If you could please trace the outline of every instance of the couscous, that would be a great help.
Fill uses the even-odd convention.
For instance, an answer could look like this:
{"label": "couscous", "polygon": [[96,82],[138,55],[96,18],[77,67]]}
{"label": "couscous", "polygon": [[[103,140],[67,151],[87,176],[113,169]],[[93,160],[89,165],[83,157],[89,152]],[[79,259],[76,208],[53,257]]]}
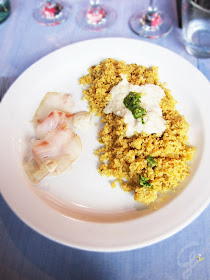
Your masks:
{"label": "couscous", "polygon": [[[115,178],[111,187],[115,187],[117,181],[124,191],[134,192],[134,199],[139,202],[149,204],[157,199],[158,193],[165,193],[177,187],[189,174],[189,167],[188,163],[194,156],[195,148],[187,144],[189,125],[186,120],[175,108],[176,103],[169,90],[159,81],[158,72],[158,68],[153,66],[149,68],[135,64],[128,65],[123,61],[118,61],[108,58],[98,65],[90,67],[89,74],[80,78],[80,83],[87,87],[84,90],[84,98],[88,100],[90,112],[100,117],[104,126],[99,135],[99,141],[103,146],[94,153],[99,156],[100,164],[98,170],[101,175]],[[143,131],[140,133],[136,131],[133,135],[126,135],[129,126],[125,123],[123,116],[112,113],[105,113],[104,111],[111,98],[111,90],[123,80],[125,76],[130,85],[135,86],[140,86],[149,84],[158,86],[164,91],[164,95],[159,103],[161,110],[161,115],[164,120],[165,128],[163,133],[150,133]],[[147,117],[146,110],[141,108],[143,113],[141,116],[142,125]]]}

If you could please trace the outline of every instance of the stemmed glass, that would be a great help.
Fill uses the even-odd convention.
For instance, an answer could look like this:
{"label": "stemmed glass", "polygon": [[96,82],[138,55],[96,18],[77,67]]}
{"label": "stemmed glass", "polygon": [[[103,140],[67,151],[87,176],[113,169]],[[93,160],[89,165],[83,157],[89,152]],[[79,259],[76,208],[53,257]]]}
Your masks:
{"label": "stemmed glass", "polygon": [[59,1],[51,0],[46,0],[40,4],[33,12],[33,15],[37,22],[44,25],[48,25],[50,26],[57,25],[63,22],[68,18],[70,13],[71,7],[68,3],[58,0]]}
{"label": "stemmed glass", "polygon": [[77,16],[77,24],[82,28],[86,30],[95,31],[100,31],[106,28],[107,28],[115,22],[117,16],[115,11],[111,8],[100,4],[99,0],[90,0],[89,5],[89,7],[80,11]]}
{"label": "stemmed glass", "polygon": [[144,37],[153,38],[158,38],[162,36],[166,35],[171,31],[173,24],[172,25],[172,20],[164,13],[158,10],[157,5],[157,0],[150,0],[150,2],[147,11],[139,12],[131,16],[129,23],[131,28],[134,32],[140,36]]}

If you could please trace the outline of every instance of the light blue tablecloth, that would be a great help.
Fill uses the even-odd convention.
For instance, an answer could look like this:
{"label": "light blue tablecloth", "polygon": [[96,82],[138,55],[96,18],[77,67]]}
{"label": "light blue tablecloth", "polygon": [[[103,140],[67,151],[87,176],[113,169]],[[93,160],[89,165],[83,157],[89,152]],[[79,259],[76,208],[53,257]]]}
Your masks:
{"label": "light blue tablecloth", "polygon": [[[51,241],[35,232],[18,219],[0,195],[0,280],[41,279],[48,280],[57,279],[61,280],[70,279],[79,280],[83,279],[100,280],[110,279],[123,280],[141,280],[151,279],[158,280],[199,279],[206,280],[210,279],[210,220],[209,207],[193,222],[180,232],[169,238],[152,246],[127,252],[115,253],[100,253],[88,252],[69,248]],[[75,23],[75,17],[80,8],[85,6],[88,1],[78,1],[69,0],[73,7],[71,17],[68,21],[59,26],[47,27],[37,24],[32,17],[32,10],[39,1],[12,0],[12,13],[8,20],[0,25],[0,77],[7,77],[0,80],[1,93],[5,92],[9,84],[33,63],[48,53],[61,47],[79,41],[93,38],[110,37],[123,37],[141,39],[130,31],[127,21],[133,12],[146,8],[148,1],[104,0],[104,3],[111,6],[117,10],[118,17],[116,23],[110,28],[99,33],[90,32],[81,30]],[[200,70],[210,80],[210,59],[197,59],[187,54],[182,43],[181,31],[177,26],[176,1],[159,0],[160,7],[170,15],[174,22],[174,29],[168,36],[151,42],[168,48],[184,57]]]}

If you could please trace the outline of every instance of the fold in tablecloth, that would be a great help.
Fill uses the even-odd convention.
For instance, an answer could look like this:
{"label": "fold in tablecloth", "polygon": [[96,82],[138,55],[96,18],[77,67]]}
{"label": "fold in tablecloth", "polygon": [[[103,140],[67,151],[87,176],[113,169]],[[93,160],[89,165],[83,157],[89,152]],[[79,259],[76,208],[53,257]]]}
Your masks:
{"label": "fold in tablecloth", "polygon": [[14,81],[15,81],[16,77],[1,77],[0,80],[0,102],[7,91]]}

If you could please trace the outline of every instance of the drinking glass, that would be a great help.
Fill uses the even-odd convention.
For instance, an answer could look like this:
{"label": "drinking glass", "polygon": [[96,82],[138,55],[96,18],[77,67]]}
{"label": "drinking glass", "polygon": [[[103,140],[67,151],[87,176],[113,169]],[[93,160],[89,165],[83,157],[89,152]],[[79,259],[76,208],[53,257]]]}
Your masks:
{"label": "drinking glass", "polygon": [[80,11],[79,12],[77,16],[77,24],[82,28],[86,30],[95,31],[100,31],[112,25],[115,21],[117,16],[115,11],[111,8],[107,6],[101,5],[99,0],[90,0],[89,5],[89,7]]}
{"label": "drinking glass", "polygon": [[59,1],[51,0],[46,0],[40,4],[33,12],[33,15],[37,22],[41,24],[46,25],[52,26],[57,25],[63,22],[68,18],[70,13],[71,7],[68,3],[58,0]]}
{"label": "drinking glass", "polygon": [[10,0],[0,0],[0,23],[4,22],[9,16],[11,12]]}
{"label": "drinking glass", "polygon": [[158,38],[162,36],[166,35],[171,31],[173,26],[172,21],[169,16],[168,16],[157,8],[157,0],[150,0],[149,5],[147,11],[139,12],[131,16],[129,23],[132,30],[133,31],[138,35],[143,37],[154,38]]}
{"label": "drinking glass", "polygon": [[183,36],[185,47],[188,53],[197,57],[202,58],[210,58],[210,0],[182,0],[182,20]]}

